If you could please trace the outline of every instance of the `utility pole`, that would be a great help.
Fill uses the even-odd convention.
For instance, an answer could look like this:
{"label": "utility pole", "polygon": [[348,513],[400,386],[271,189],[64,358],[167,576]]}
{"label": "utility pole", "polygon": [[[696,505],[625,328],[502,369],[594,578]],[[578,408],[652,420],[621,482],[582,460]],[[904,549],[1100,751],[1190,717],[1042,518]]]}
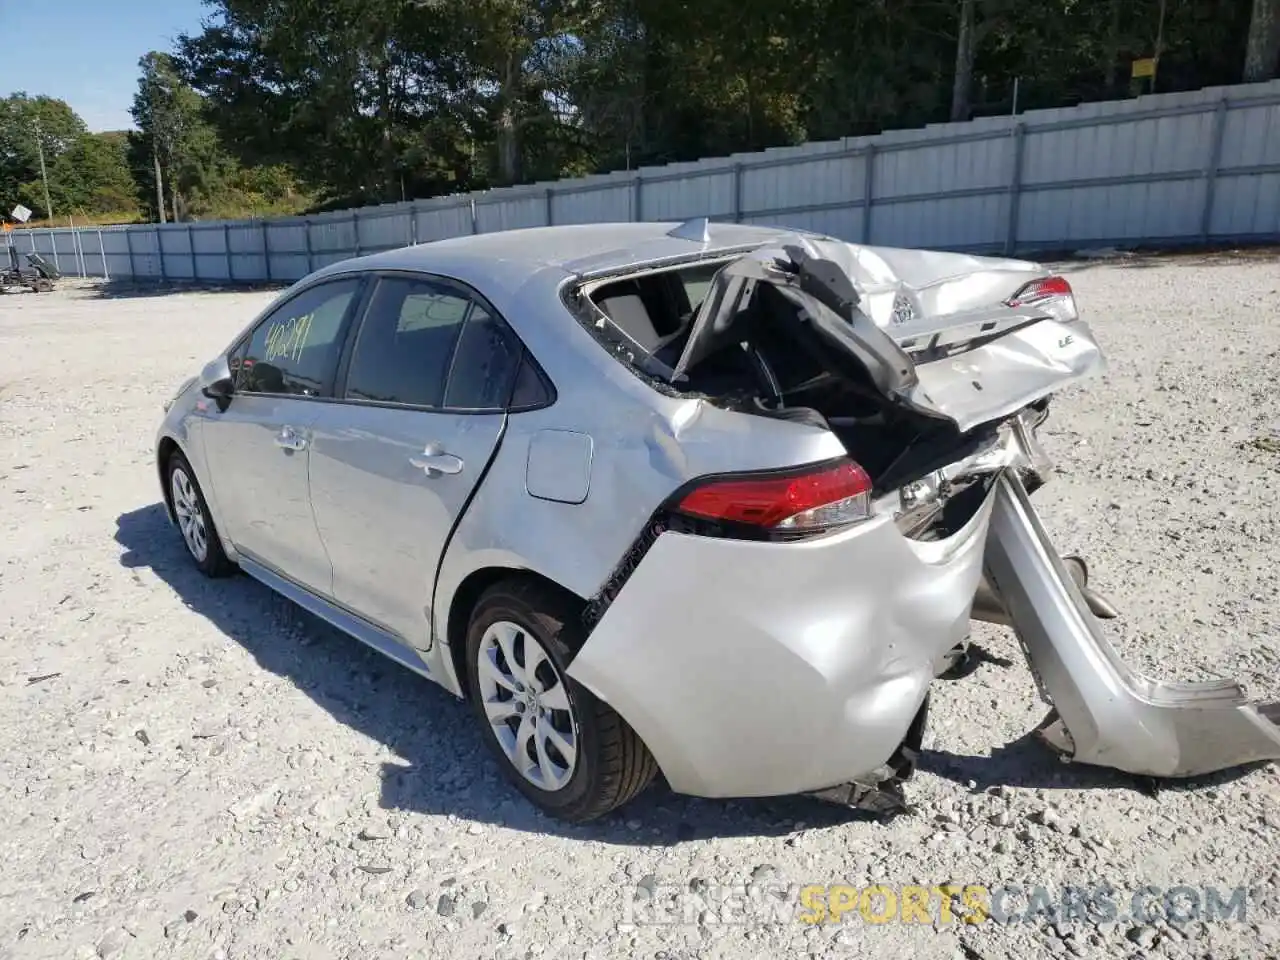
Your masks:
{"label": "utility pole", "polygon": [[1165,23],[1167,8],[1167,0],[1160,0],[1158,25],[1154,51],[1154,65],[1151,80],[1151,92],[1155,93],[1156,75],[1158,68],[1159,60],[1163,52]]}
{"label": "utility pole", "polygon": [[38,116],[33,119],[43,186],[44,195],[46,206],[46,215],[51,221],[54,213],[51,200],[40,126]]}
{"label": "utility pole", "polygon": [[164,195],[163,188],[161,167],[156,139],[153,132],[153,154],[154,170],[157,198],[157,209],[160,224],[165,224],[166,220]]}

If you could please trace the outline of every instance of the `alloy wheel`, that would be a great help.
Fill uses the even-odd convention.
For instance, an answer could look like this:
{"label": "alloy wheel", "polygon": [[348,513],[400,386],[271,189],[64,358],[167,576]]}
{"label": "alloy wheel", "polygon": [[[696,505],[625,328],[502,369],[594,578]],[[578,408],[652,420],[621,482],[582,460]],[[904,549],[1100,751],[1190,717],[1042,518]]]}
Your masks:
{"label": "alloy wheel", "polygon": [[183,538],[191,554],[197,562],[204,562],[208,554],[208,536],[204,513],[194,485],[183,467],[175,466],[172,471],[170,481],[174,509]]}
{"label": "alloy wheel", "polygon": [[480,698],[492,731],[510,762],[523,777],[538,788],[551,793],[568,785],[576,767],[579,739],[579,727],[560,672],[534,635],[514,622],[498,621],[488,627],[479,643],[477,666]]}

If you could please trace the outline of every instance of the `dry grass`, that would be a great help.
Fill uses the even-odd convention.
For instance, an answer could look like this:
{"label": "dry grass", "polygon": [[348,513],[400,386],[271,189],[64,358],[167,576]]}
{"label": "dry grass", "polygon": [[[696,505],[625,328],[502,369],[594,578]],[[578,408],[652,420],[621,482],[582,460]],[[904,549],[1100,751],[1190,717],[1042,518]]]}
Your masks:
{"label": "dry grass", "polygon": [[52,229],[72,227],[105,226],[143,222],[143,216],[137,211],[124,211],[120,212],[93,214],[78,214],[67,216],[60,216],[50,219],[32,220],[23,225],[14,227],[15,231],[26,229]]}

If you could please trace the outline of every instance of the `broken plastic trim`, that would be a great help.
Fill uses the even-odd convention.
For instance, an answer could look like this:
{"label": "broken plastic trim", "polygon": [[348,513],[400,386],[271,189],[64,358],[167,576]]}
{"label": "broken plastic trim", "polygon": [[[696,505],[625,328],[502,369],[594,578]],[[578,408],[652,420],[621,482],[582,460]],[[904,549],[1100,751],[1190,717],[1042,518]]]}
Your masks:
{"label": "broken plastic trim", "polygon": [[923,737],[927,724],[929,697],[927,693],[903,740],[885,765],[871,776],[811,792],[807,794],[817,799],[888,818],[899,814],[912,812],[904,792],[904,784],[914,776],[923,742]]}
{"label": "broken plastic trim", "polygon": [[1188,778],[1250,763],[1280,758],[1280,703],[1250,703],[1238,683],[1228,680],[1185,683],[1157,681],[1136,672],[1119,657],[1049,539],[1016,472],[1007,469],[997,482],[984,563],[985,571],[1009,613],[1041,691],[1055,711],[1038,730],[1043,739],[1070,759],[1145,776]]}

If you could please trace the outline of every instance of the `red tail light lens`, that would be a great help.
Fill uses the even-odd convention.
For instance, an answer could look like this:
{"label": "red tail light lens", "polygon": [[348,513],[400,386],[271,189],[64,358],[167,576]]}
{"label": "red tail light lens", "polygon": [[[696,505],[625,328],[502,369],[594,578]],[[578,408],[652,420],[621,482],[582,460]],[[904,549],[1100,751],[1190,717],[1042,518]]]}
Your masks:
{"label": "red tail light lens", "polygon": [[1013,308],[1035,305],[1046,314],[1058,320],[1074,320],[1079,318],[1072,289],[1069,282],[1062,276],[1051,276],[1032,281],[1024,285],[1011,297],[1004,304]]}
{"label": "red tail light lens", "polygon": [[871,480],[862,467],[850,460],[843,460],[799,474],[783,475],[744,475],[710,480],[696,487],[682,498],[677,508],[679,512],[691,516],[773,530],[783,533],[808,533],[825,531],[865,519],[870,515]]}
{"label": "red tail light lens", "polygon": [[1068,281],[1063,277],[1057,275],[1032,281],[1023,286],[1005,303],[1009,306],[1015,307],[1055,297],[1073,297],[1073,291]]}

